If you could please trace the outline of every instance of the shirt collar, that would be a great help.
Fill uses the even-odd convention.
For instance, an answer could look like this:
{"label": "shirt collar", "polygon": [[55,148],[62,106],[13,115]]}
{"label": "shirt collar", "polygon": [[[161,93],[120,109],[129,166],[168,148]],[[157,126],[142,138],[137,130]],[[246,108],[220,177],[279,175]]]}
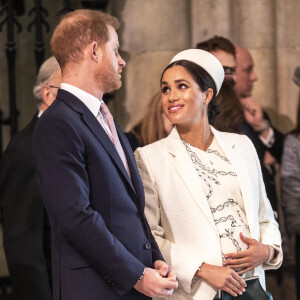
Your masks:
{"label": "shirt collar", "polygon": [[38,109],[38,113],[37,117],[40,118],[44,111],[40,109]]}
{"label": "shirt collar", "polygon": [[65,83],[61,83],[61,89],[63,89],[71,93],[81,100],[88,108],[96,118],[99,112],[101,103],[103,100],[101,99],[100,101],[94,96],[86,92],[79,88],[69,84]]}

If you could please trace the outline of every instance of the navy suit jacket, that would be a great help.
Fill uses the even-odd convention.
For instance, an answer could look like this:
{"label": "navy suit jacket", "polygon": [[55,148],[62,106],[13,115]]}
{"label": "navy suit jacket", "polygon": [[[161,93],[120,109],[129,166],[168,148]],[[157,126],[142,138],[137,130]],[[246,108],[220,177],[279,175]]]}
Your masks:
{"label": "navy suit jacket", "polygon": [[152,267],[156,259],[163,259],[150,230],[144,214],[144,190],[129,143],[120,128],[116,125],[119,138],[126,156],[131,174],[130,178],[112,142],[96,118],[80,100],[67,91],[59,90],[55,101],[40,118],[35,130],[33,145],[33,154],[42,196],[49,215],[52,230],[53,288],[54,300],[62,299],[66,300],[87,299],[91,300],[108,299],[149,299],[132,288],[143,272],[145,266]]}
{"label": "navy suit jacket", "polygon": [[36,179],[32,155],[32,143],[34,128],[38,119],[36,114],[30,123],[13,137],[2,156],[0,167],[0,212],[2,216],[3,236],[3,243],[5,251],[7,263],[16,299],[29,300],[37,299],[42,300],[52,300],[50,277],[51,279],[51,270],[50,227],[49,222],[40,193]]}
{"label": "navy suit jacket", "polygon": [[[262,170],[263,178],[265,185],[267,195],[271,203],[273,210],[277,211],[277,201],[278,203],[277,197],[275,179],[276,170],[273,167],[271,170],[264,165],[264,160],[265,152],[268,151],[274,156],[276,160],[280,163],[283,150],[284,135],[272,126],[274,132],[274,136],[275,140],[271,148],[267,148],[260,139],[258,133],[254,131],[252,127],[244,120],[240,128],[240,132],[248,136],[253,143],[258,155]],[[269,116],[264,111],[264,119],[270,120]]]}

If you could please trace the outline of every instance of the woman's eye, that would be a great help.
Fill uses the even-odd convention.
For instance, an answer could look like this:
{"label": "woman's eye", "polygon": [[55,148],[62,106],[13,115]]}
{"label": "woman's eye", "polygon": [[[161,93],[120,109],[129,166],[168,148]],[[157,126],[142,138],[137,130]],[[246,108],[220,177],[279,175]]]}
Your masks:
{"label": "woman's eye", "polygon": [[181,84],[180,83],[178,87],[181,89],[183,89],[187,88],[187,85],[182,83]]}
{"label": "woman's eye", "polygon": [[162,87],[161,91],[162,89],[162,93],[164,93],[164,94],[168,92],[169,90],[169,88],[167,87]]}

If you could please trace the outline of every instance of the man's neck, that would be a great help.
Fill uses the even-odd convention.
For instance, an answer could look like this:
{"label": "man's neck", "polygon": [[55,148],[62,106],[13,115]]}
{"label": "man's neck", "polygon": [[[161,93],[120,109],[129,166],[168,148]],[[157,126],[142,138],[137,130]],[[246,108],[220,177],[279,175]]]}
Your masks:
{"label": "man's neck", "polygon": [[62,77],[62,82],[65,83],[72,85],[92,95],[98,99],[101,100],[103,96],[103,92],[99,87],[99,86],[95,81],[93,74],[88,67],[84,66],[74,66],[73,64],[72,68],[68,68],[67,70],[63,72]]}

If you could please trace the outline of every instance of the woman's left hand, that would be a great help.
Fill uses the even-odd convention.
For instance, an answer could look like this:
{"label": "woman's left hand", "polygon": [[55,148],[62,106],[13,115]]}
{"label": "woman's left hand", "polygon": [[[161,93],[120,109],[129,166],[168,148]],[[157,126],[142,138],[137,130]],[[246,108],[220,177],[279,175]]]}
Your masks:
{"label": "woman's left hand", "polygon": [[251,270],[267,261],[269,259],[270,251],[270,247],[254,239],[249,238],[245,237],[241,232],[240,237],[242,241],[248,244],[249,248],[246,250],[240,252],[232,253],[225,254],[226,261],[223,262],[223,266],[236,270],[239,275],[241,275]]}

